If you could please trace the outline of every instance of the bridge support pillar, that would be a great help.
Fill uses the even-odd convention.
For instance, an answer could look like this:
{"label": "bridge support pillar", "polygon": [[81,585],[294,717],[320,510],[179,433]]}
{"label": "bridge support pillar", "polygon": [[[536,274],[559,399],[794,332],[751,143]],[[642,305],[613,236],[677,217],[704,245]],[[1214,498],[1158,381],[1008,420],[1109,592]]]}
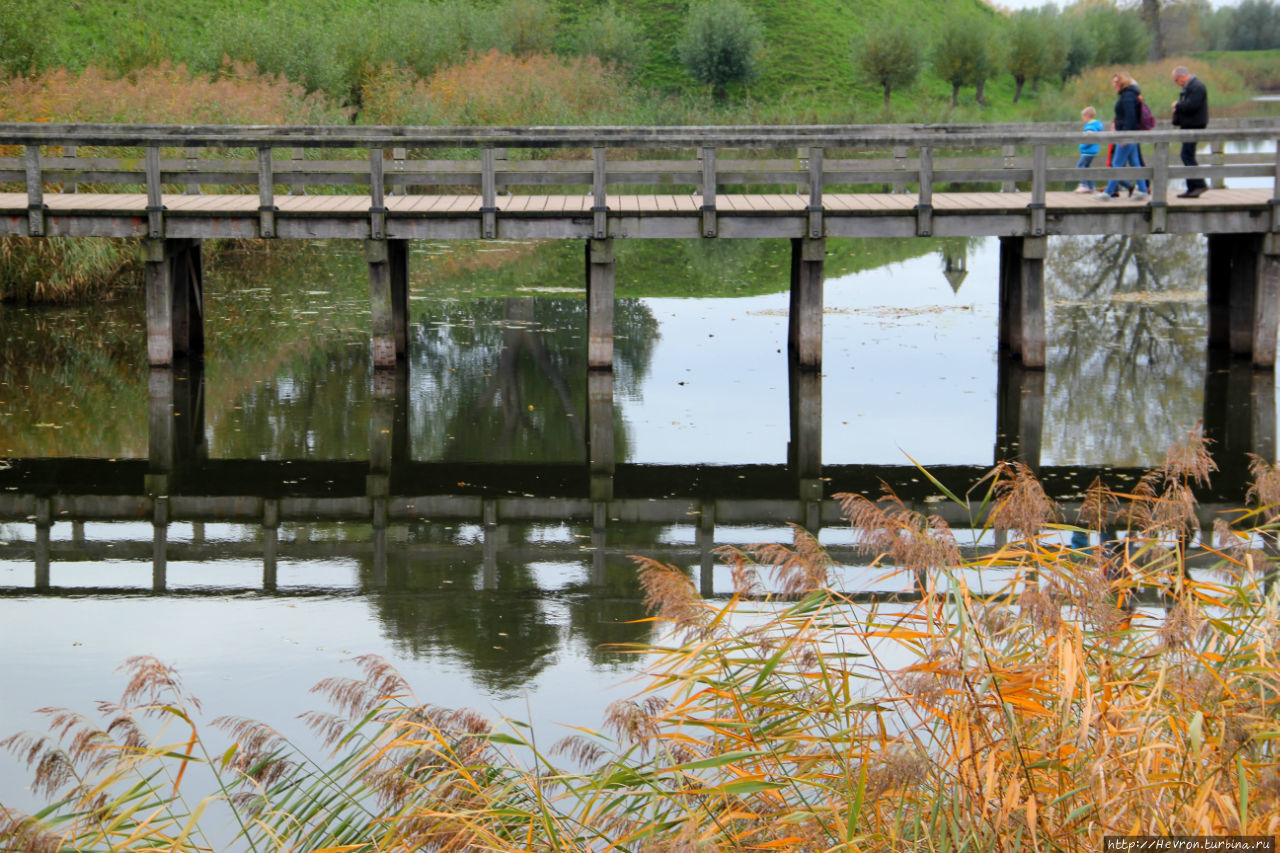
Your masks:
{"label": "bridge support pillar", "polygon": [[994,450],[994,461],[1021,461],[1034,472],[1039,472],[1042,443],[1045,376],[1042,370],[1030,369],[1008,354],[1001,354],[998,359],[996,444]]}
{"label": "bridge support pillar", "polygon": [[613,238],[598,239],[592,238],[586,242],[586,283],[588,310],[587,329],[588,368],[613,368],[615,291],[616,274],[615,270]]}
{"label": "bridge support pillar", "polygon": [[714,570],[718,561],[714,552],[715,542],[716,513],[714,500],[707,498],[701,502],[696,535],[696,543],[699,554],[699,593],[706,599],[714,595]]}
{"label": "bridge support pillar", "polygon": [[1208,236],[1208,261],[1207,266],[1209,323],[1208,334],[1210,349],[1226,349],[1234,356],[1251,359],[1254,367],[1273,368],[1276,362],[1277,332],[1280,321],[1280,235],[1216,234]]}
{"label": "bridge support pillar", "polygon": [[611,370],[589,370],[587,378],[588,408],[588,429],[587,436],[590,485],[590,496],[593,501],[607,501],[613,499],[613,481],[616,461],[613,383],[614,375]]}
{"label": "bridge support pillar", "polygon": [[825,238],[792,238],[788,347],[800,368],[806,370],[820,370],[822,359],[822,330]]}
{"label": "bridge support pillar", "polygon": [[823,498],[822,463],[822,378],[820,373],[802,369],[793,356],[789,366],[790,437],[787,450],[788,463],[797,478],[799,498],[803,501],[819,501]]}
{"label": "bridge support pillar", "polygon": [[397,362],[407,358],[408,341],[408,240],[371,239],[366,241],[366,259],[369,265],[370,285],[372,356],[374,368],[394,368]]}
{"label": "bridge support pillar", "polygon": [[1044,289],[1044,261],[1047,250],[1047,237],[1000,237],[999,303],[999,345],[1021,360],[1024,368],[1044,368],[1046,361],[1046,343]]}
{"label": "bridge support pillar", "polygon": [[202,355],[204,349],[202,292],[203,279],[201,241],[188,239],[145,238],[142,245],[145,266],[148,346],[148,356],[151,366],[171,365],[176,357]]}

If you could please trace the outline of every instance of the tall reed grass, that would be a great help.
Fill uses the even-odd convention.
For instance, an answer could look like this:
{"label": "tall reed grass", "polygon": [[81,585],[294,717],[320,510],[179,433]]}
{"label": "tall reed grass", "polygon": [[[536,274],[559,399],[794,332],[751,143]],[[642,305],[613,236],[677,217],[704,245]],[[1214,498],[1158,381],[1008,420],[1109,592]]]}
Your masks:
{"label": "tall reed grass", "polygon": [[[424,706],[386,661],[360,657],[361,678],[330,678],[315,688],[331,707],[306,719],[333,751],[317,763],[260,722],[225,717],[212,723],[232,744],[223,748],[197,721],[198,704],[171,669],[151,658],[132,660],[123,701],[103,707],[105,723],[71,711],[48,709],[51,735],[23,734],[4,742],[35,770],[35,786],[52,804],[37,816],[4,813],[0,838],[25,850],[198,850],[202,817],[214,799],[231,805],[244,849],[261,851],[554,850],[706,851],[1097,850],[1110,834],[1274,834],[1280,824],[1277,699],[1280,596],[1271,583],[1280,471],[1256,459],[1249,507],[1218,521],[1211,541],[1190,547],[1197,521],[1194,491],[1214,470],[1203,439],[1197,434],[1171,448],[1165,464],[1125,494],[1094,485],[1068,520],[1024,465],[1003,464],[963,499],[937,484],[946,498],[973,506],[980,530],[1007,541],[998,547],[962,547],[947,524],[894,499],[841,495],[859,545],[884,574],[909,573],[917,593],[870,604],[838,590],[839,569],[809,531],[795,529],[792,542],[723,550],[734,591],[724,600],[704,600],[684,570],[639,558],[638,568],[658,632],[643,648],[647,683],[635,697],[613,704],[600,731],[581,731],[545,750],[520,722],[500,728],[473,712]],[[211,774],[220,793],[195,802],[184,799],[196,772]],[[1105,530],[1098,545],[1067,546],[1066,534]]]}

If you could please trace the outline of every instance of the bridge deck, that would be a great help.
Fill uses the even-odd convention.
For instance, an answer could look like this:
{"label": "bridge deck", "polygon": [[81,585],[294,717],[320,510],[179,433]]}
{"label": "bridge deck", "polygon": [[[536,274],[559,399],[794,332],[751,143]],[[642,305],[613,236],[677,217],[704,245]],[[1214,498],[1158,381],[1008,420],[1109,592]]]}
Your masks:
{"label": "bridge deck", "polygon": [[[49,233],[73,236],[145,236],[148,205],[146,193],[51,193],[44,196]],[[1258,215],[1271,207],[1271,188],[1214,190],[1196,199],[1169,198],[1167,231],[1177,233],[1268,231],[1267,217]],[[260,197],[246,194],[163,194],[162,201],[169,234],[182,237],[257,236]],[[367,237],[371,203],[367,195],[302,194],[275,196],[277,232],[280,237]],[[828,236],[893,236],[914,233],[917,193],[826,193],[822,199]],[[996,235],[1020,232],[1016,218],[1030,217],[1028,192],[956,192],[932,194],[936,234]],[[479,194],[387,195],[385,203],[391,237],[473,237],[456,225],[481,219],[482,198]],[[690,194],[610,194],[608,207],[616,236],[697,236],[702,199]],[[1121,198],[1105,201],[1070,190],[1045,193],[1048,233],[1145,232],[1151,211],[1148,202]],[[495,200],[499,224],[505,219],[510,227],[500,237],[568,237],[566,229],[589,228],[584,219],[592,214],[593,198],[582,194],[499,195]],[[785,193],[727,193],[716,196],[716,215],[723,220],[766,220],[738,231],[722,229],[721,236],[801,236],[809,197]],[[25,235],[28,199],[25,193],[0,193],[0,234]],[[454,223],[453,229],[432,230],[432,221]],[[306,224],[305,228],[289,228],[290,220]],[[1128,226],[1114,221],[1115,214],[1131,222]]]}

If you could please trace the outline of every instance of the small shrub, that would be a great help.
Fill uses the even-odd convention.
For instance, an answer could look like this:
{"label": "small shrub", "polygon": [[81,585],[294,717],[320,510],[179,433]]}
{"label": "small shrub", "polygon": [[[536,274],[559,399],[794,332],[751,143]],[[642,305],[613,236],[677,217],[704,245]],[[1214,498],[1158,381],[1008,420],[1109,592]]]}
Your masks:
{"label": "small shrub", "polygon": [[603,7],[578,28],[574,44],[575,52],[580,55],[592,55],[628,74],[635,73],[644,63],[648,50],[641,25],[634,19],[624,15],[612,1]]}
{"label": "small shrub", "polygon": [[729,84],[750,82],[758,76],[762,60],[763,28],[753,12],[738,0],[705,0],[690,9],[685,29],[676,46],[678,56],[693,79],[710,86],[716,101],[724,100]]}

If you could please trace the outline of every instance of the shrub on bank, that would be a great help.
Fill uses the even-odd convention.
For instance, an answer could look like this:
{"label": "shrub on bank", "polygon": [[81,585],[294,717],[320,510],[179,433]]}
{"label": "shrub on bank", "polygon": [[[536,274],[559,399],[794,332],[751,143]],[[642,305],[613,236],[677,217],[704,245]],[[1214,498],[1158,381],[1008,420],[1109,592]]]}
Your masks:
{"label": "shrub on bank", "polygon": [[[163,63],[120,76],[91,66],[78,74],[62,68],[38,75],[0,80],[0,121],[210,124],[330,124],[344,122],[347,115],[331,100],[319,93],[310,94],[281,76],[260,74],[252,64],[226,62],[215,75],[193,73],[183,65]],[[72,302],[96,298],[135,283],[140,269],[136,244],[129,240],[38,239],[0,238],[0,300],[26,302]]]}
{"label": "shrub on bank", "polygon": [[518,57],[491,51],[457,65],[447,67],[420,81],[406,68],[387,64],[368,77],[363,88],[363,119],[370,124],[395,125],[558,125],[615,123],[633,96],[618,73],[593,56],[560,58],[537,53]]}
{"label": "shrub on bank", "polygon": [[[1277,618],[1280,593],[1272,587],[1280,472],[1260,459],[1253,464],[1255,508],[1218,522],[1211,545],[1189,548],[1197,523],[1192,486],[1205,485],[1213,466],[1201,437],[1172,446],[1163,466],[1120,495],[1094,483],[1075,519],[1064,519],[1025,466],[1002,463],[977,490],[980,532],[1008,543],[962,550],[947,523],[896,501],[841,495],[857,544],[886,575],[906,573],[916,589],[894,601],[860,601],[840,591],[839,569],[811,534],[797,528],[792,543],[721,549],[734,583],[728,600],[704,601],[685,570],[640,559],[640,580],[663,633],[638,651],[649,655],[648,684],[638,696],[612,705],[603,732],[583,731],[542,752],[517,723],[507,733],[474,712],[425,706],[386,662],[362,657],[363,678],[329,678],[316,687],[331,706],[306,718],[335,754],[317,765],[266,725],[236,717],[213,722],[234,744],[214,751],[195,720],[199,707],[172,670],[151,658],[135,659],[122,703],[103,706],[106,726],[68,710],[48,710],[55,736],[19,735],[5,742],[37,771],[34,790],[56,803],[40,819],[0,809],[0,839],[28,849],[196,850],[206,804],[183,801],[183,776],[208,771],[242,829],[243,847],[258,850],[703,850],[1101,849],[1104,834],[1271,835],[1280,827]],[[1102,532],[1100,544],[1064,545],[1066,532]],[[935,482],[943,498],[970,505]],[[173,730],[155,734],[155,719]]]}

